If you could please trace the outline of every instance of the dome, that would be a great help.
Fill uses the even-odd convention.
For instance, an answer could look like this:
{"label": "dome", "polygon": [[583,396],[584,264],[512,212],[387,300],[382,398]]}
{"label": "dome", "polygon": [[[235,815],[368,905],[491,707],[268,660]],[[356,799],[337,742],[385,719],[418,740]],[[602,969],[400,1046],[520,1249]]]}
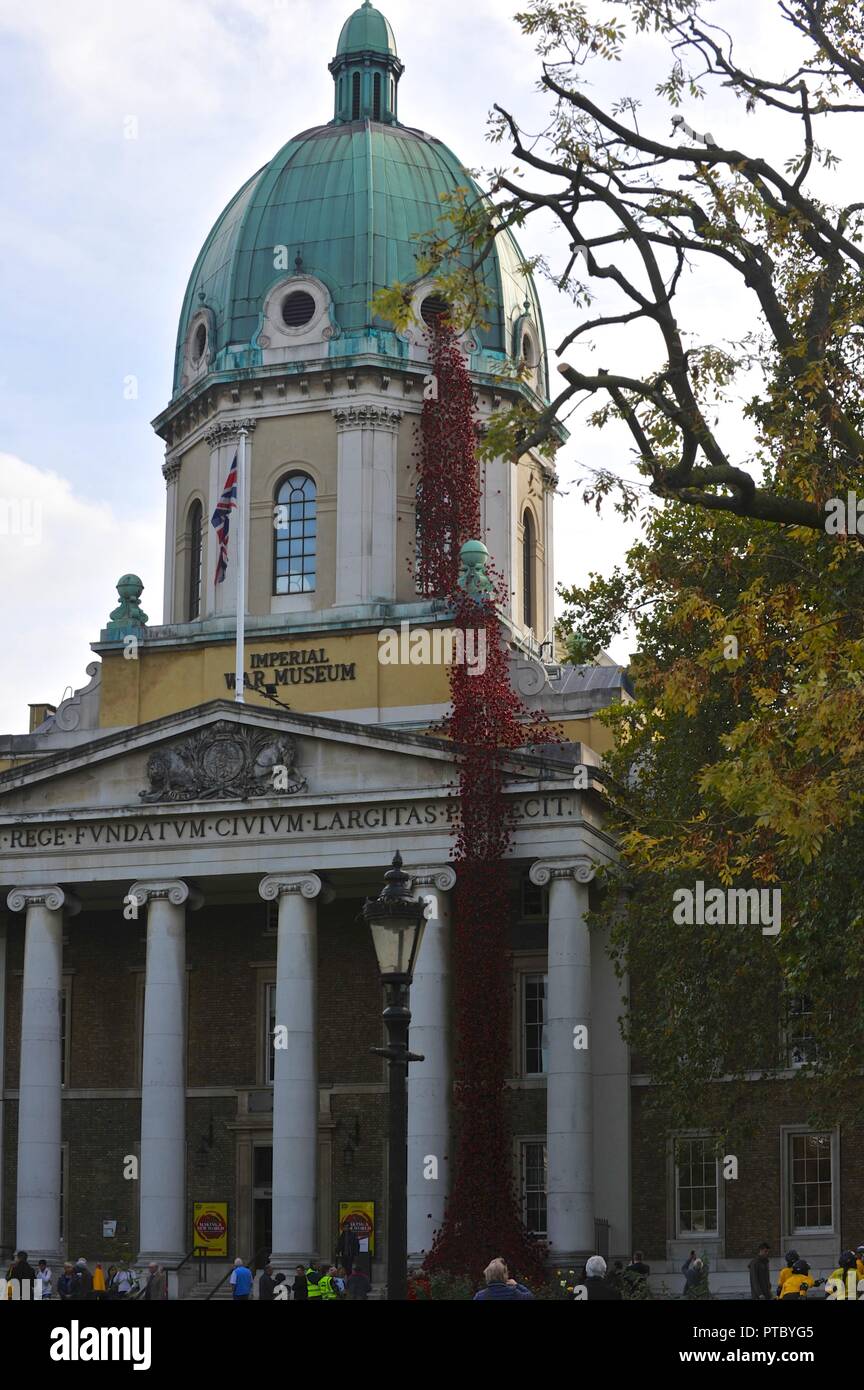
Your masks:
{"label": "dome", "polygon": [[396,54],[395,38],[391,26],[385,17],[371,5],[370,0],[365,0],[364,4],[350,16],[343,26],[337,46],[337,55],[371,52]]}
{"label": "dome", "polygon": [[[370,304],[376,292],[397,282],[417,282],[416,238],[435,228],[442,214],[442,196],[467,186],[478,199],[483,194],[453,152],[437,138],[402,124],[395,118],[396,90],[402,70],[389,24],[367,3],[350,16],[339,38],[340,52],[330,65],[336,87],[336,119],[295,136],[235,194],[211,230],[192,270],[180,316],[174,378],[174,399],[219,373],[221,380],[266,365],[272,333],[266,312],[270,292],[288,295],[296,277],[295,304],[316,301],[319,353],[341,360],[377,352],[390,360],[411,357],[407,338],[373,315]],[[482,272],[491,299],[486,328],[474,333],[471,371],[495,376],[514,358],[536,362],[536,393],[548,396],[540,305],[531,279],[521,271],[522,255],[508,232],[498,237],[494,254],[486,258]],[[348,48],[374,42],[382,56],[352,60]]]}

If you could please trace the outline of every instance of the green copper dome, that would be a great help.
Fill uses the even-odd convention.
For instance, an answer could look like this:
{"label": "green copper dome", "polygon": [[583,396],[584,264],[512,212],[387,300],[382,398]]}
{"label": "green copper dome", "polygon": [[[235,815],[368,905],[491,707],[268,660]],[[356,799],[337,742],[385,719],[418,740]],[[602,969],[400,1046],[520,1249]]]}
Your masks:
{"label": "green copper dome", "polygon": [[395,56],[397,51],[393,31],[387,19],[371,5],[370,0],[365,0],[364,4],[350,16],[343,26],[337,46],[337,55],[365,52],[389,53]]}
{"label": "green copper dome", "polygon": [[[442,214],[442,196],[468,186],[478,198],[482,193],[454,154],[435,137],[401,124],[396,117],[396,91],[402,71],[391,29],[380,13],[367,3],[349,18],[339,39],[340,52],[330,64],[336,90],[334,120],[296,135],[234,195],[208,236],[192,270],[179,320],[173,399],[197,392],[217,373],[223,381],[273,363],[273,319],[266,319],[269,292],[290,295],[296,278],[295,302],[301,306],[317,296],[320,330],[313,346],[311,329],[296,355],[307,360],[335,359],[334,366],[358,356],[380,355],[393,365],[414,360],[409,338],[373,316],[370,304],[376,292],[397,282],[417,282],[416,237],[434,229]],[[536,393],[547,396],[545,353],[539,304],[533,284],[521,271],[521,254],[508,233],[496,240],[496,253],[486,258],[483,274],[492,299],[488,329],[476,334],[471,371],[495,377],[514,357],[536,362]],[[362,42],[364,57],[358,61],[348,51]]]}

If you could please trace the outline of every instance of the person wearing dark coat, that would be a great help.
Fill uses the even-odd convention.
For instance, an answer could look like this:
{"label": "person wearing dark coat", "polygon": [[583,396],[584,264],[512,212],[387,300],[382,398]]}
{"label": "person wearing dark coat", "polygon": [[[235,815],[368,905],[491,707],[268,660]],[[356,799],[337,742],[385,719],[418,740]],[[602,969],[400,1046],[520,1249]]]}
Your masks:
{"label": "person wearing dark coat", "polygon": [[509,1271],[503,1259],[498,1258],[491,1261],[484,1272],[486,1287],[474,1294],[474,1301],[524,1301],[533,1299],[533,1294],[525,1287],[509,1277]]}
{"label": "person wearing dark coat", "polygon": [[366,1301],[371,1287],[369,1279],[364,1271],[358,1268],[352,1271],[347,1280],[347,1300],[352,1301]]}
{"label": "person wearing dark coat", "polygon": [[36,1277],[36,1272],[29,1262],[27,1251],[17,1251],[16,1259],[9,1270],[8,1275],[8,1280],[17,1280],[22,1286],[22,1293],[24,1284],[29,1284],[29,1294],[31,1298],[35,1296],[35,1289],[33,1283]]}
{"label": "person wearing dark coat", "polygon": [[682,1265],[681,1270],[685,1280],[682,1297],[690,1299],[693,1295],[693,1291],[699,1283],[702,1277],[703,1261],[696,1256],[696,1251],[691,1251],[687,1259]]}
{"label": "person wearing dark coat", "polygon": [[604,1257],[595,1255],[589,1258],[585,1265],[584,1287],[587,1291],[584,1297],[578,1296],[574,1290],[573,1301],[621,1301],[621,1294],[617,1288],[607,1280],[607,1266]]}
{"label": "person wearing dark coat", "polygon": [[772,1294],[769,1267],[770,1246],[764,1241],[759,1247],[757,1254],[750,1262],[748,1267],[750,1281],[751,1301],[772,1301]]}
{"label": "person wearing dark coat", "polygon": [[346,1275],[350,1276],[355,1262],[360,1252],[360,1239],[350,1225],[346,1224],[342,1229],[337,1246],[337,1260],[345,1269]]}
{"label": "person wearing dark coat", "polygon": [[305,1269],[302,1265],[297,1265],[295,1272],[295,1277],[292,1284],[293,1297],[294,1301],[308,1301],[308,1286]]}
{"label": "person wearing dark coat", "polygon": [[268,1264],[260,1276],[258,1283],[258,1301],[275,1301],[274,1290],[284,1279],[284,1275],[278,1275],[274,1277],[272,1265]]}

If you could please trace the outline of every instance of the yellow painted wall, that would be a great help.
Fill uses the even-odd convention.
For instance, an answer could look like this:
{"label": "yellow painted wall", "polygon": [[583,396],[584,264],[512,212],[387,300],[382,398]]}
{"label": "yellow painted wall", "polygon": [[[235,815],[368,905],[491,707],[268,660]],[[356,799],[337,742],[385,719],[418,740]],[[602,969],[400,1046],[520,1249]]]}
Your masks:
{"label": "yellow painted wall", "polygon": [[[246,643],[246,674],[260,668],[266,681],[277,680],[276,698],[303,713],[446,703],[449,699],[448,673],[445,665],[382,664],[379,660],[378,631],[329,636],[310,635],[290,640],[280,637]],[[148,648],[146,642],[139,647],[137,660],[125,660],[122,651],[103,654],[100,722],[102,727],[134,726],[216,699],[234,699],[234,693],[225,677],[234,671],[234,643],[226,642],[172,649]],[[354,679],[313,681],[309,683],[278,683],[277,673],[292,670],[291,664],[253,668],[253,656],[276,652],[283,653],[316,651],[320,657],[322,649],[327,666],[354,666]],[[245,702],[275,708],[274,703],[247,687]],[[315,664],[308,662],[292,669],[316,671]]]}

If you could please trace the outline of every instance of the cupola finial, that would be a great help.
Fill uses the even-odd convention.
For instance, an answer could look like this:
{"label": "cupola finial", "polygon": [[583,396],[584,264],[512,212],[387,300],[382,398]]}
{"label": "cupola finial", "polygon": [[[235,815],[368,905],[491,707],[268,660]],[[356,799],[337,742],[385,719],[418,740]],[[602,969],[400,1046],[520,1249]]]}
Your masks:
{"label": "cupola finial", "polygon": [[397,123],[397,88],[404,66],[399,60],[392,28],[383,14],[368,0],[363,0],[361,6],[353,12],[343,26],[338,42],[336,56],[329,65],[335,84],[335,124],[367,120],[390,124]]}

